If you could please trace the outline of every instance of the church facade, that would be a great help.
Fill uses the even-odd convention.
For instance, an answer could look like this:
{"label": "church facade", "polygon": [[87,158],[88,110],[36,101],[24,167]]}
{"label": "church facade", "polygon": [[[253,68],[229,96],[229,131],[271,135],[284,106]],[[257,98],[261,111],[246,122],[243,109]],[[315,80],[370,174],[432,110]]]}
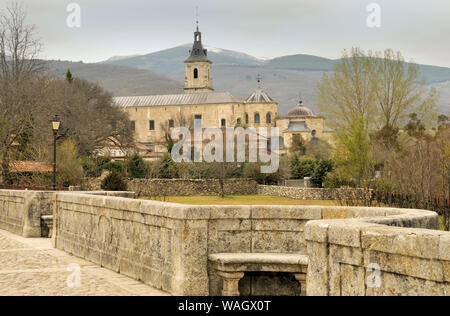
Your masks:
{"label": "church facade", "polygon": [[315,116],[312,111],[304,107],[299,111],[297,107],[290,111],[287,117],[282,118],[278,117],[278,103],[271,98],[259,85],[246,100],[232,95],[228,92],[214,92],[211,71],[212,62],[207,55],[207,50],[203,47],[201,33],[197,28],[194,37],[194,43],[185,62],[185,94],[169,95],[135,96],[115,97],[115,104],[128,113],[134,132],[135,140],[140,147],[147,147],[146,151],[141,151],[146,159],[155,159],[167,151],[167,147],[165,135],[174,128],[179,126],[192,128],[194,122],[201,122],[202,128],[249,127],[280,127],[284,152],[290,147],[293,134],[298,133],[306,140],[311,139],[307,133],[328,139],[328,132],[325,128],[324,119]]}

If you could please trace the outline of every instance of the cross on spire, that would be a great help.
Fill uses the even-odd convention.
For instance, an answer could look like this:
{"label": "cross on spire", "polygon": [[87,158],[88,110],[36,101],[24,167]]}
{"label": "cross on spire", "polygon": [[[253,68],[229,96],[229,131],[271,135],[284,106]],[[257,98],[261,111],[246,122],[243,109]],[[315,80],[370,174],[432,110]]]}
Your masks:
{"label": "cross on spire", "polygon": [[197,33],[199,30],[199,9],[197,5],[196,7],[196,11],[195,15],[197,28]]}
{"label": "cross on spire", "polygon": [[302,99],[302,93],[300,90],[299,95],[299,106],[301,106],[303,102]]}

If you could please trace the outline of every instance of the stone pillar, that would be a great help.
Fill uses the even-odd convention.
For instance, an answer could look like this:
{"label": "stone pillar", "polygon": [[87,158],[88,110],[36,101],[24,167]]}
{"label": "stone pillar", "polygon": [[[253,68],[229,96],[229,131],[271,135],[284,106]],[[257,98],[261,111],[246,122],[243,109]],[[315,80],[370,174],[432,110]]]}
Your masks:
{"label": "stone pillar", "polygon": [[307,292],[306,291],[307,287],[306,280],[306,274],[300,273],[302,274],[295,274],[295,276],[296,280],[300,283],[301,289],[300,297],[301,296],[307,296]]}
{"label": "stone pillar", "polygon": [[239,281],[244,277],[244,273],[242,272],[218,272],[218,274],[222,279],[222,296],[240,296],[239,287]]}

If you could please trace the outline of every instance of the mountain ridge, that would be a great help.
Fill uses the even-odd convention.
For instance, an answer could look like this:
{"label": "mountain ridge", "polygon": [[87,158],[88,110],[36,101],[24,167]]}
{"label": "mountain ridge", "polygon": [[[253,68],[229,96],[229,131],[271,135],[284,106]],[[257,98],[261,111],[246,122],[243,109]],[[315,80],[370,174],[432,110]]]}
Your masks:
{"label": "mountain ridge", "polygon": [[[282,116],[297,104],[300,91],[305,104],[318,114],[316,88],[324,73],[332,70],[334,63],[339,61],[306,54],[300,54],[278,57],[264,61],[248,54],[207,46],[209,58],[214,62],[212,69],[214,88],[218,91],[227,91],[244,99],[250,95],[257,85],[257,76],[262,74],[262,84],[264,88],[279,104],[279,111]],[[184,61],[187,57],[192,44],[186,44],[173,48],[145,55],[131,56],[116,56],[108,62],[90,63],[50,61],[51,73],[62,78],[69,67],[74,76],[97,82],[116,96],[127,96],[184,93],[184,80],[185,76]],[[420,65],[421,75],[432,79],[428,87],[434,87],[442,94],[438,106],[441,112],[450,114],[450,68],[425,65]]]}

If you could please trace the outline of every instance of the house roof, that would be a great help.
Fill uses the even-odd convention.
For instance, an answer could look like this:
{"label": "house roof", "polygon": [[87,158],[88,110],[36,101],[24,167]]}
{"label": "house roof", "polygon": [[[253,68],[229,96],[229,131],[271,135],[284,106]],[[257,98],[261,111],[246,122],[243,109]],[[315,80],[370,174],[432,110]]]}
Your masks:
{"label": "house roof", "polygon": [[53,171],[53,166],[44,162],[26,161],[14,161],[9,163],[9,168],[11,173],[49,173]]}
{"label": "house roof", "polygon": [[301,121],[299,122],[290,122],[288,128],[284,131],[287,132],[311,132],[306,123],[307,122]]}
{"label": "house roof", "polygon": [[117,106],[126,108],[129,107],[146,107],[169,106],[194,105],[220,104],[233,103],[243,103],[242,99],[234,96],[227,92],[209,92],[207,93],[181,94],[171,95],[162,95],[140,96],[114,97],[114,101]]}

